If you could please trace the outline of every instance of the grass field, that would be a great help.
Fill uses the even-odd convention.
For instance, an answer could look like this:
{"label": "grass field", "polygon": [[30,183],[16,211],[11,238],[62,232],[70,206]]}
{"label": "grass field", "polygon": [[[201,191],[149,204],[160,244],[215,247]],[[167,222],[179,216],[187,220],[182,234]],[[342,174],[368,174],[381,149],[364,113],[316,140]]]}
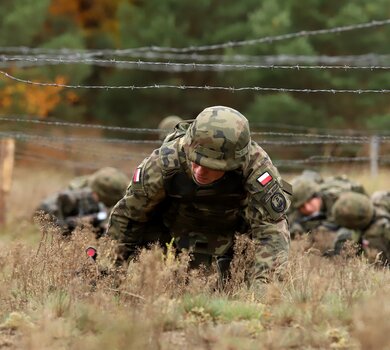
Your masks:
{"label": "grass field", "polygon": [[[370,266],[362,258],[342,256],[335,259],[322,258],[313,251],[304,250],[305,240],[293,241],[290,260],[284,278],[257,289],[247,289],[239,265],[234,271],[231,283],[223,290],[216,288],[216,272],[195,271],[187,272],[188,256],[184,254],[177,258],[170,251],[165,255],[157,248],[142,252],[138,260],[131,265],[127,271],[120,271],[114,276],[98,277],[95,264],[85,255],[85,247],[97,243],[88,229],[78,231],[67,241],[60,239],[55,229],[31,221],[32,211],[42,198],[64,186],[74,174],[50,169],[17,168],[11,193],[8,197],[7,225],[2,229],[0,237],[0,349],[250,349],[390,349],[390,271]],[[382,171],[377,179],[371,179],[367,172],[357,169],[340,169],[353,179],[363,183],[369,192],[388,188],[389,171]],[[107,262],[112,243],[107,238],[99,243],[99,260]]]}

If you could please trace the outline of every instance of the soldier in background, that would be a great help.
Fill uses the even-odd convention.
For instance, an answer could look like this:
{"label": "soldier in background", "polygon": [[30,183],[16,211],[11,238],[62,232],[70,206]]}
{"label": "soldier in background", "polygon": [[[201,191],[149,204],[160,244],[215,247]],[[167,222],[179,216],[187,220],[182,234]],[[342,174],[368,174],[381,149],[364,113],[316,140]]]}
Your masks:
{"label": "soldier in background", "polygon": [[169,116],[168,116],[161,120],[158,126],[158,129],[160,129],[159,137],[162,142],[166,136],[173,131],[177,124],[183,122],[183,119],[177,116],[173,115]]}
{"label": "soldier in background", "polygon": [[247,119],[240,113],[232,108],[221,106],[215,106],[204,109],[193,122],[182,123],[171,134],[166,137],[162,146],[154,151],[137,168],[125,196],[116,205],[112,211],[107,232],[109,236],[117,240],[116,262],[121,263],[133,258],[140,247],[145,247],[152,242],[169,242],[173,237],[175,246],[179,251],[183,249],[191,253],[191,268],[201,265],[210,266],[214,260],[223,279],[228,275],[230,262],[233,256],[233,245],[236,234],[244,234],[252,239],[256,247],[256,254],[250,281],[265,281],[269,272],[279,268],[288,258],[290,238],[285,214],[290,203],[291,185],[282,180],[279,173],[264,150],[250,138],[250,131]]}
{"label": "soldier in background", "polygon": [[291,180],[291,183],[293,186],[298,183],[302,180],[307,180],[312,181],[318,184],[320,184],[324,182],[324,180],[321,174],[314,170],[308,169],[304,169],[301,174],[295,177]]}
{"label": "soldier in background", "polygon": [[364,252],[370,263],[380,262],[382,264],[390,266],[390,211],[387,209],[390,205],[390,192],[387,191],[375,192],[374,198],[374,202],[368,197],[358,193],[349,192],[341,195],[332,208],[332,212],[334,219],[337,224],[345,229],[340,230],[335,241],[334,250],[334,254],[340,254],[346,241],[351,241],[357,243],[360,249],[359,250]]}
{"label": "soldier in background", "polygon": [[103,234],[106,228],[109,214],[112,207],[124,194],[129,180],[125,174],[117,169],[109,167],[105,167],[88,176],[80,177],[71,182],[67,189],[58,192],[43,200],[36,210],[34,215],[45,213],[49,219],[60,228],[63,235],[69,235],[78,226],[89,224],[95,228],[95,232],[98,237]]}
{"label": "soldier in background", "polygon": [[365,194],[364,188],[360,185],[347,178],[344,174],[340,176],[330,177],[323,180],[319,183],[302,176],[293,182],[293,192],[292,208],[289,213],[290,231],[293,237],[305,233],[310,233],[310,244],[324,253],[333,247],[333,243],[336,236],[337,225],[334,222],[331,211],[335,202],[342,193],[351,191]]}
{"label": "soldier in background", "polygon": [[381,191],[377,191],[372,194],[371,197],[372,202],[374,206],[380,208],[385,211],[390,212],[390,191],[386,191],[382,190]]}

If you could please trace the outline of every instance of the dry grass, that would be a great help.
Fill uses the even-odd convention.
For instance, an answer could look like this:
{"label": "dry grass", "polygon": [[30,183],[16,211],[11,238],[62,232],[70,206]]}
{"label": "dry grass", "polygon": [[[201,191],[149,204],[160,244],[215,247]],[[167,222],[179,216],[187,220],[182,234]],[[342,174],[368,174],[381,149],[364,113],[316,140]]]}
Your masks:
{"label": "dry grass", "polygon": [[[23,192],[18,189],[18,197],[13,199],[17,217],[31,227],[29,232],[35,239],[27,239],[26,234],[17,235],[11,231],[15,228],[20,229],[17,222],[10,223],[2,240],[0,254],[0,349],[253,349],[390,349],[389,322],[390,271],[371,266],[363,258],[342,256],[335,259],[322,258],[313,251],[307,251],[305,240],[293,242],[290,259],[283,279],[272,280],[265,288],[247,289],[244,275],[250,266],[252,246],[241,239],[235,250],[246,252],[246,258],[238,257],[233,261],[232,279],[223,289],[219,288],[216,271],[188,270],[189,256],[184,253],[177,256],[170,248],[166,253],[156,246],[140,252],[138,259],[130,264],[127,271],[118,269],[112,275],[100,276],[93,261],[85,255],[85,248],[91,244],[98,246],[100,262],[108,265],[112,242],[108,239],[96,242],[93,234],[87,229],[77,231],[71,238],[64,240],[55,229],[42,222],[34,224],[30,221],[28,209],[35,207],[30,203],[24,203]],[[39,173],[29,180],[36,188],[36,192],[29,197],[30,202],[45,193]],[[65,183],[68,177],[59,175],[57,184]],[[22,179],[16,179],[15,183],[22,183]],[[26,175],[19,171],[18,176]]]}

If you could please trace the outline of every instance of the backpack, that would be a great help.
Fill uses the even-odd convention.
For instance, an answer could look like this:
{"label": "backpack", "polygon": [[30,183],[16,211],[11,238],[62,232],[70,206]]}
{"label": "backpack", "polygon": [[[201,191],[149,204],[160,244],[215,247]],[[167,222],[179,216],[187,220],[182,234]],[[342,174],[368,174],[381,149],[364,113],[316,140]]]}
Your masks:
{"label": "backpack", "polygon": [[164,143],[163,144],[174,140],[180,137],[185,135],[186,132],[194,120],[187,120],[177,124],[174,128],[173,131],[168,134],[164,139],[162,143]]}
{"label": "backpack", "polygon": [[323,200],[324,198],[326,208],[328,213],[330,213],[331,208],[340,195],[345,192],[355,192],[367,195],[366,191],[362,185],[350,179],[345,175],[336,175],[338,176],[333,176],[326,178],[320,186],[320,192],[322,195]]}

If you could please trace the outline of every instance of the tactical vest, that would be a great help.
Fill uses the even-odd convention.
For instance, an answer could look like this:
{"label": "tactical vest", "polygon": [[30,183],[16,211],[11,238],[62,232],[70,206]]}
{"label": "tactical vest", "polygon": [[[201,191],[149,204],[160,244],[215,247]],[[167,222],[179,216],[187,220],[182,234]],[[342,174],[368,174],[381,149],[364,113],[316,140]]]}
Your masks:
{"label": "tactical vest", "polygon": [[241,211],[246,199],[246,192],[244,187],[242,174],[238,171],[226,172],[223,177],[210,185],[202,186],[197,185],[193,179],[189,177],[184,152],[178,148],[178,141],[166,139],[161,148],[161,160],[166,198],[165,208],[163,216],[165,225],[169,228],[171,234],[175,239],[176,244],[180,249],[185,248],[197,253],[215,255],[222,255],[232,246],[235,233],[243,229],[244,223]]}

